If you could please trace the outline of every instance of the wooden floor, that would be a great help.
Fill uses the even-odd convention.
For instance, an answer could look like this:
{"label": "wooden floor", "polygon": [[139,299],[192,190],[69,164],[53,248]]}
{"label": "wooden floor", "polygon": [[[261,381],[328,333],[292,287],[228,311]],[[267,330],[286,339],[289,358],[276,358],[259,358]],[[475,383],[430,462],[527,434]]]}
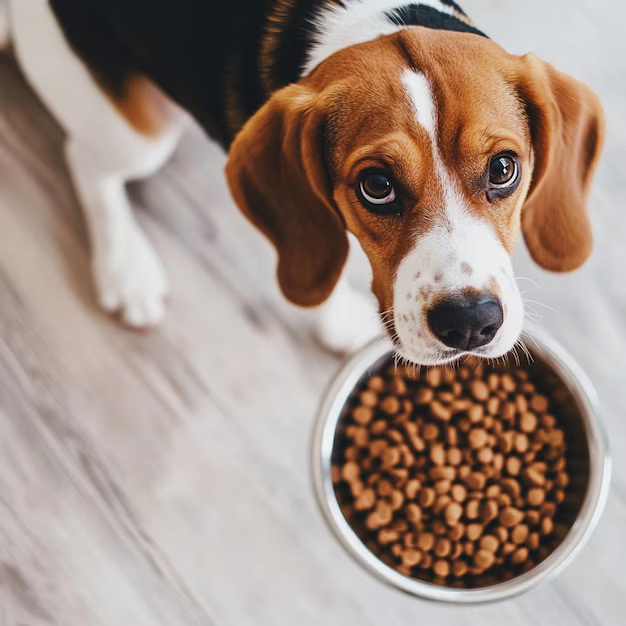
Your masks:
{"label": "wooden floor", "polygon": [[480,26],[513,52],[533,50],[596,87],[604,100],[609,122],[609,139],[592,200],[597,243],[594,258],[582,271],[562,278],[539,272],[521,252],[518,272],[539,282],[540,290],[528,281],[528,298],[548,305],[531,305],[544,316],[543,322],[585,366],[602,397],[615,460],[613,488],[602,523],[579,559],[555,582],[514,601],[478,608],[456,608],[424,603],[392,591],[363,573],[339,548],[316,509],[307,468],[310,428],[318,397],[340,363],[317,346],[312,335],[312,314],[296,311],[280,298],[273,279],[273,255],[268,245],[235,211],[222,178],[223,156],[196,131],[190,133],[170,164],[155,178],[131,189],[140,219],[166,262],[173,286],[171,310],[164,326],[149,337],[126,332],[97,310],[89,277],[84,227],[61,157],[62,133],[28,89],[9,55],[0,58],[0,626],[402,626],[406,625],[619,626],[626,624],[626,295],[626,168],[626,13],[617,2],[582,0],[530,0],[514,3],[497,0],[466,0],[465,6]]}

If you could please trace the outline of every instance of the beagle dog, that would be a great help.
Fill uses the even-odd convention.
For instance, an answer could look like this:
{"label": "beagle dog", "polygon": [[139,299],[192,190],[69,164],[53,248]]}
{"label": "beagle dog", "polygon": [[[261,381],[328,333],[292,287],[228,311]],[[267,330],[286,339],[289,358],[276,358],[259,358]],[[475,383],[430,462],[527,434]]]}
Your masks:
{"label": "beagle dog", "polygon": [[85,213],[93,252],[93,271],[100,302],[107,311],[120,311],[125,322],[135,327],[156,325],[163,315],[167,283],[162,265],[134,219],[123,187],[127,180],[147,176],[160,167],[174,149],[189,113],[229,152],[226,177],[238,208],[271,240],[278,253],[278,282],[287,299],[306,308],[326,303],[321,317],[329,343],[354,345],[376,331],[359,308],[364,302],[339,281],[349,248],[348,232],[355,236],[369,259],[380,316],[402,357],[419,364],[440,364],[471,354],[494,359],[512,349],[522,330],[523,305],[510,262],[520,231],[534,260],[545,269],[562,272],[578,268],[590,254],[593,241],[585,203],[603,140],[603,113],[597,97],[589,88],[532,55],[511,56],[477,29],[453,0],[176,0],[12,0],[12,30],[17,56],[31,84],[67,131],[66,159]]}

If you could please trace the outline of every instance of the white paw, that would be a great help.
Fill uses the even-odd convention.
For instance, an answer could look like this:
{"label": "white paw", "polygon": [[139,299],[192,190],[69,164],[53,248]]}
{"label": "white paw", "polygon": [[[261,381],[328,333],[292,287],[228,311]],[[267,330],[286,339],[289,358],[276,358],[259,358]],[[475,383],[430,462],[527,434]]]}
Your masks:
{"label": "white paw", "polygon": [[94,262],[94,272],[100,305],[108,312],[120,314],[123,322],[130,327],[139,329],[155,327],[163,318],[165,313],[165,303],[168,293],[168,284],[165,271],[160,260],[143,233],[138,227],[128,229],[124,242],[117,242],[115,249],[107,250],[105,254],[96,255]]}
{"label": "white paw", "polygon": [[373,339],[382,335],[384,331],[378,314],[377,307],[373,299],[341,283],[327,302],[322,306],[318,326],[318,335],[322,344],[331,351],[344,354],[354,352],[368,343]]}

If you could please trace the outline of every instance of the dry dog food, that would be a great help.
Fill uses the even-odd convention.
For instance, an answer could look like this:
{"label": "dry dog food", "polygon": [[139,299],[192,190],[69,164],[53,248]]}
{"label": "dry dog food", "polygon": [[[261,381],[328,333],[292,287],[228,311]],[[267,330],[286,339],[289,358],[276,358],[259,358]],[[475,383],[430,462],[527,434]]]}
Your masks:
{"label": "dry dog food", "polygon": [[564,433],[551,410],[553,398],[540,392],[526,370],[485,367],[482,363],[471,363],[456,369],[432,368],[419,375],[411,368],[396,368],[392,363],[362,383],[348,405],[336,438],[333,462],[333,482],[345,517],[370,550],[389,565],[406,575],[446,585],[471,586],[508,579],[531,569],[555,548],[567,532],[567,526],[558,522],[560,505],[565,501],[569,480]]}

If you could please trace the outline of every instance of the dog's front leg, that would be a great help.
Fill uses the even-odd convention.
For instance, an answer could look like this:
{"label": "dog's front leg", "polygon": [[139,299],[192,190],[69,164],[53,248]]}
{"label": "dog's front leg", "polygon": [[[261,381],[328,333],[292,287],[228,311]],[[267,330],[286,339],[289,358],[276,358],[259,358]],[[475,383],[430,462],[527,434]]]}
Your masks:
{"label": "dog's front leg", "polygon": [[374,297],[357,290],[349,284],[346,277],[342,276],[330,297],[321,307],[318,322],[318,336],[322,344],[330,350],[339,353],[350,353],[360,348],[383,333],[383,328],[379,318],[377,305]]}
{"label": "dog's front leg", "polygon": [[163,319],[168,286],[166,275],[162,264],[133,215],[126,192],[124,175],[120,172],[114,173],[100,166],[97,156],[88,148],[82,146],[77,142],[69,140],[66,146],[66,158],[85,217],[92,250],[92,269],[100,305],[108,312],[118,312],[126,324],[134,328],[151,328]]}

